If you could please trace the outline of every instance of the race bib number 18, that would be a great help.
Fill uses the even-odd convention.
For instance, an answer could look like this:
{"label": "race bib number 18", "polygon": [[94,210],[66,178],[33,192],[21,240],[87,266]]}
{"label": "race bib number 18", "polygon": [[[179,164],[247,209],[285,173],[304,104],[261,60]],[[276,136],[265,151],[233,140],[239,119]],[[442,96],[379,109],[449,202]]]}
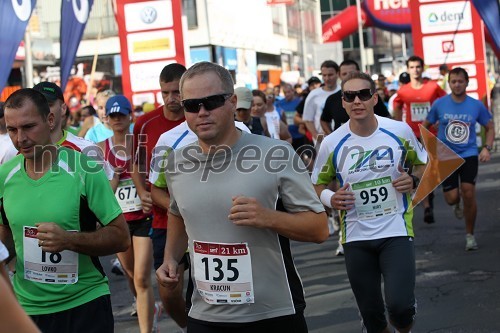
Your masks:
{"label": "race bib number 18", "polygon": [[236,305],[254,303],[253,281],[250,251],[247,243],[237,243],[233,244],[219,243],[209,243],[194,241],[193,247],[194,267],[194,272],[196,284],[199,293],[205,302],[216,305]]}
{"label": "race bib number 18", "polygon": [[78,280],[78,253],[67,250],[56,253],[44,252],[38,244],[37,228],[25,226],[23,238],[24,264],[24,279],[35,282],[53,284],[75,284]]}
{"label": "race bib number 18", "polygon": [[366,220],[388,215],[396,214],[398,210],[397,194],[392,184],[391,176],[381,178],[352,184],[351,187],[355,195],[355,207],[359,220]]}

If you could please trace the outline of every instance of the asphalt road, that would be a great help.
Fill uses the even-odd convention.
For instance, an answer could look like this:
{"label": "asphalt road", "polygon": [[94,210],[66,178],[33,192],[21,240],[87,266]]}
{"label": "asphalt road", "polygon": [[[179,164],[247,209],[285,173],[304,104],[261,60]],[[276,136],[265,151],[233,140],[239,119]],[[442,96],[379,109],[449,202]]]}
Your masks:
{"label": "asphalt road", "polygon": [[[478,215],[476,226],[476,237],[480,250],[469,252],[464,251],[465,243],[464,221],[456,219],[451,208],[446,205],[440,189],[436,190],[435,209],[436,223],[431,225],[423,224],[423,208],[417,207],[414,219],[416,255],[417,259],[417,278],[416,293],[418,304],[418,311],[413,332],[454,333],[491,333],[500,332],[500,153],[496,152],[489,163],[480,165],[477,187]],[[332,236],[324,244],[293,243],[296,264],[302,277],[306,292],[306,316],[310,332],[317,333],[323,332],[348,333],[361,331],[356,304],[347,278],[343,258],[333,256],[336,246],[337,236]],[[132,298],[126,284],[125,279],[109,272],[109,256],[101,259],[110,277],[116,332],[138,332],[137,319],[129,315]],[[160,332],[180,332],[170,318],[163,316],[160,322]]]}

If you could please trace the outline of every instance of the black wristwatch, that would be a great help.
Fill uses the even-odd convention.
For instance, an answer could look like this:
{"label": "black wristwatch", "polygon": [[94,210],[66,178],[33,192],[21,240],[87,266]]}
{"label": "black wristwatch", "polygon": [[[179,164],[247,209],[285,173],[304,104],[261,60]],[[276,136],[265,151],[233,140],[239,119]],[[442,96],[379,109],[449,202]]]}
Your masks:
{"label": "black wristwatch", "polygon": [[413,189],[416,189],[418,186],[420,182],[420,178],[418,178],[418,177],[414,175],[409,175],[412,177],[413,183]]}
{"label": "black wristwatch", "polygon": [[485,148],[490,152],[491,152],[492,148],[492,146],[491,146],[487,144],[482,147]]}

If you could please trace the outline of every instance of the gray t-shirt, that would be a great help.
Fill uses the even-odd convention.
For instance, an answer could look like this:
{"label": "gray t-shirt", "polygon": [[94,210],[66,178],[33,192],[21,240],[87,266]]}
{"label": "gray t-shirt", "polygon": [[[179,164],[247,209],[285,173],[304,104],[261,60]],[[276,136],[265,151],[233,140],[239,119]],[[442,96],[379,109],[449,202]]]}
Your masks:
{"label": "gray t-shirt", "polygon": [[[323,212],[324,208],[315,192],[308,174],[301,160],[289,144],[262,136],[243,133],[238,142],[223,153],[208,155],[202,153],[197,143],[186,146],[169,155],[166,176],[171,201],[170,212],[183,218],[188,236],[192,270],[191,275],[195,290],[191,296],[190,317],[202,321],[229,323],[244,323],[293,314],[304,306],[302,285],[295,269],[289,248],[288,240],[271,230],[234,225],[228,218],[234,196],[255,197],[263,207],[275,209],[279,197],[286,211],[291,213],[308,211]],[[231,256],[226,253],[235,251],[245,255]]]}

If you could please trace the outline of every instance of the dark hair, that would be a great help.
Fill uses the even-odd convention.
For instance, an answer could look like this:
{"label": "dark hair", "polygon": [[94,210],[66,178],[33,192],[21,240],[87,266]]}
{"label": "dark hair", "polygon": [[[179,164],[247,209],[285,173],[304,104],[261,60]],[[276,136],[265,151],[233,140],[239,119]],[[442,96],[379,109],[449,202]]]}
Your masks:
{"label": "dark hair", "polygon": [[331,68],[335,69],[336,72],[339,72],[339,67],[337,63],[331,60],[326,60],[321,64],[320,68]]}
{"label": "dark hair", "polygon": [[420,57],[415,55],[411,55],[413,56],[410,56],[406,62],[406,65],[409,66],[409,62],[418,62],[416,61],[420,62],[421,66],[424,67],[424,60]]}
{"label": "dark hair", "polygon": [[449,78],[452,74],[457,75],[459,75],[461,73],[463,74],[466,81],[469,82],[469,77],[467,72],[464,68],[460,67],[454,67],[449,73]]}
{"label": "dark hair", "polygon": [[0,118],[3,118],[4,116],[4,102],[0,102]]}
{"label": "dark hair", "polygon": [[448,64],[441,64],[439,67],[440,72],[441,70],[445,70],[448,71],[449,69],[447,65]]}
{"label": "dark hair", "polygon": [[172,63],[164,67],[160,74],[160,82],[165,82],[165,83],[179,80],[186,71],[186,67],[180,64],[176,63]]}
{"label": "dark hair", "polygon": [[90,116],[92,116],[96,115],[96,111],[94,107],[92,105],[88,105],[83,107],[79,110],[81,111],[86,110],[88,110]]}
{"label": "dark hair", "polygon": [[260,97],[263,101],[265,104],[267,100],[266,95],[263,91],[255,89],[256,90],[252,90],[252,95],[255,97]]}
{"label": "dark hair", "polygon": [[4,108],[10,108],[17,109],[22,108],[25,104],[27,100],[31,101],[35,105],[37,110],[41,117],[45,120],[50,112],[50,108],[47,101],[46,97],[41,93],[31,88],[24,88],[14,92],[14,93],[9,96],[5,103]]}
{"label": "dark hair", "polygon": [[372,78],[368,74],[361,72],[350,72],[346,77],[343,81],[342,80],[341,87],[342,91],[344,91],[344,87],[345,83],[351,80],[355,79],[359,79],[364,80],[370,83],[370,90],[372,94],[376,92],[376,87],[375,83]]}
{"label": "dark hair", "polygon": [[339,68],[343,66],[355,65],[353,66],[355,66],[357,71],[361,70],[360,69],[359,65],[356,61],[349,59],[344,60],[340,65]]}

